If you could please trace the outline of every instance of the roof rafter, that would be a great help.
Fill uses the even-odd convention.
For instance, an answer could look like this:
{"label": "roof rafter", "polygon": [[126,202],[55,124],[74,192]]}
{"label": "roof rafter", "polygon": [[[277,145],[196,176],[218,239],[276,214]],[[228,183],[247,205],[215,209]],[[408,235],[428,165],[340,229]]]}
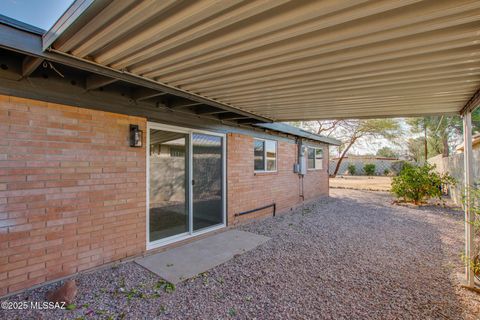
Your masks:
{"label": "roof rafter", "polygon": [[480,106],[480,87],[472,96],[465,105],[460,112],[462,115],[466,113],[467,112],[471,112]]}

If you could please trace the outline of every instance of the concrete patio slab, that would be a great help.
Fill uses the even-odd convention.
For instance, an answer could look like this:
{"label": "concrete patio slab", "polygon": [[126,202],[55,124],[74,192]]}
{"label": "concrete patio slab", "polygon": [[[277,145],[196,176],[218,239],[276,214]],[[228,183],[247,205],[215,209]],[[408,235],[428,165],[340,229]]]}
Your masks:
{"label": "concrete patio slab", "polygon": [[180,247],[135,260],[135,262],[166,280],[175,284],[206,271],[231,259],[236,255],[246,252],[253,249],[271,239],[265,236],[238,230],[231,230],[190,243]]}

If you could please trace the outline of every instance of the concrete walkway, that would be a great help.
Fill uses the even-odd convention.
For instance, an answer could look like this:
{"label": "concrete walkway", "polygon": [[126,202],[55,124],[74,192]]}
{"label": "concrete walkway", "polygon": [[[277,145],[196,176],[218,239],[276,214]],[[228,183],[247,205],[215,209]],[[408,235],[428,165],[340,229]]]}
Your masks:
{"label": "concrete walkway", "polygon": [[135,262],[166,280],[175,284],[209,270],[231,259],[235,256],[253,249],[270,239],[270,238],[252,233],[238,230],[231,230],[218,234],[163,252],[135,260]]}

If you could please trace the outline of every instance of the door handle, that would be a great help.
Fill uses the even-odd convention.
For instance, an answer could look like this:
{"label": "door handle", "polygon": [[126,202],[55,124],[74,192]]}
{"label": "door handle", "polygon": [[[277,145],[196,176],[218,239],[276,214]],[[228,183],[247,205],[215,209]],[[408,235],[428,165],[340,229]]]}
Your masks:
{"label": "door handle", "polygon": [[195,180],[192,179],[192,186],[195,185]]}

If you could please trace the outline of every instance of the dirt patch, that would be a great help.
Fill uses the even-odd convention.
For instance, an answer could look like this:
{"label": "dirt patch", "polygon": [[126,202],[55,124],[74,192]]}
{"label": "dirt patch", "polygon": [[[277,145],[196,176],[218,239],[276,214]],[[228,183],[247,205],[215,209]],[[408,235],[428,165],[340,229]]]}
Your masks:
{"label": "dirt patch", "polygon": [[359,190],[374,191],[390,191],[391,187],[391,177],[375,176],[338,176],[334,178],[330,178],[330,188],[349,189]]}

